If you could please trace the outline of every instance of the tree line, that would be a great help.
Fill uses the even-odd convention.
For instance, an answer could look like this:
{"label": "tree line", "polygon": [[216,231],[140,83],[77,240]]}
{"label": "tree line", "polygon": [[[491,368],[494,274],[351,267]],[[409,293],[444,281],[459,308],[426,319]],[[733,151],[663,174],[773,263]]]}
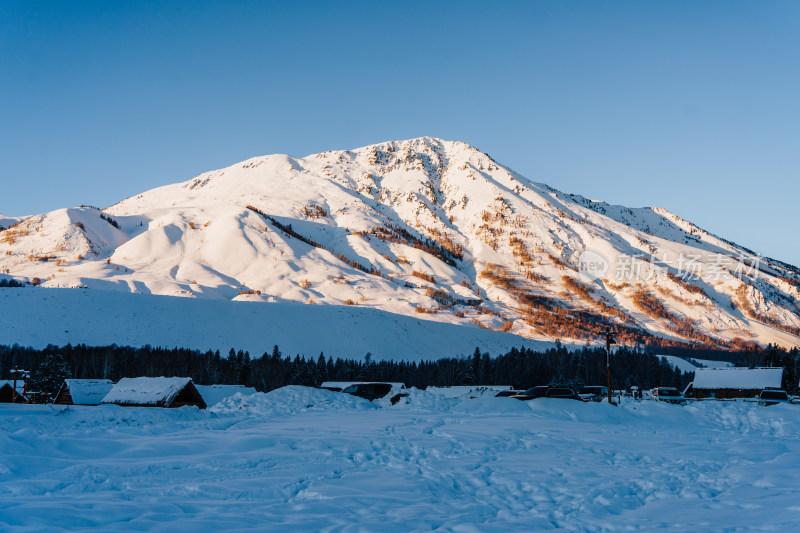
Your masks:
{"label": "tree line", "polygon": [[[414,387],[469,385],[508,385],[521,390],[535,385],[566,384],[575,387],[606,384],[605,352],[602,348],[585,347],[573,351],[560,346],[544,351],[535,351],[525,348],[513,348],[508,353],[493,357],[477,348],[470,357],[453,357],[415,362],[409,361],[374,360],[369,353],[361,360],[328,357],[322,353],[317,357],[285,356],[278,347],[255,358],[246,351],[231,349],[225,357],[218,351],[200,351],[183,348],[96,346],[79,344],[36,349],[17,346],[0,346],[0,377],[9,378],[11,368],[30,370],[29,390],[44,393],[43,398],[54,395],[64,378],[119,380],[123,377],[150,376],[189,376],[197,384],[241,384],[265,392],[287,385],[317,386],[326,381],[382,381],[401,382]],[[674,368],[652,353],[635,348],[619,347],[612,355],[612,385],[616,390],[636,386],[647,389],[658,386],[674,386],[682,389],[691,381],[692,375]],[[728,355],[740,366],[784,366],[784,387],[791,393],[797,393],[800,370],[800,357],[796,348],[790,351],[774,346]]]}

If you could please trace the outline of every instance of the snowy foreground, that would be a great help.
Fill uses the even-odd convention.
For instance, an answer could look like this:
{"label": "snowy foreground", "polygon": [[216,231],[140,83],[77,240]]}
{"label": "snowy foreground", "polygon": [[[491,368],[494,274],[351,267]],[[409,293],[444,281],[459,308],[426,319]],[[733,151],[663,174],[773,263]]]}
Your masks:
{"label": "snowy foreground", "polygon": [[558,530],[567,531],[669,530],[682,531],[796,530],[800,525],[800,407],[790,405],[762,408],[750,403],[708,402],[684,407],[632,400],[620,407],[563,400],[453,399],[413,390],[407,405],[376,405],[348,395],[300,387],[288,387],[266,394],[234,398],[209,410],[0,405],[0,530],[37,532],[96,529],[104,531],[458,531],[465,532]]}

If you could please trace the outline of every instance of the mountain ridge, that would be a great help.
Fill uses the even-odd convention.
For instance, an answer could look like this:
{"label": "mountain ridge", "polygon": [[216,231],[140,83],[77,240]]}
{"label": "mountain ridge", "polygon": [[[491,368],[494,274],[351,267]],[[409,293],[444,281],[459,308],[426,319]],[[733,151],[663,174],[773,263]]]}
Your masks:
{"label": "mountain ridge", "polygon": [[[719,237],[660,207],[629,208],[561,192],[551,186],[530,180],[466,143],[425,137],[402,141],[389,141],[351,150],[328,151],[299,158],[283,154],[261,156],[135,195],[100,211],[88,207],[59,210],[29,218],[0,233],[0,268],[4,274],[50,287],[86,287],[191,297],[270,302],[289,301],[334,305],[359,305],[427,319],[507,331],[534,339],[582,343],[598,341],[603,327],[614,326],[625,343],[688,343],[721,347],[773,342],[787,346],[800,344],[800,277],[797,267],[754,255],[752,251]],[[587,277],[581,268],[581,256],[589,251],[606,261],[605,276]],[[621,266],[630,261],[641,271],[620,279]]]}

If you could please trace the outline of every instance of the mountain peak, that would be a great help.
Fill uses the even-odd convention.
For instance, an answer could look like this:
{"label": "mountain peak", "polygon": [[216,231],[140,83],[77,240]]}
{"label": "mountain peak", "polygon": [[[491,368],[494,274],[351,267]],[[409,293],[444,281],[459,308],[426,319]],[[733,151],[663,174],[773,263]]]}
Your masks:
{"label": "mountain peak", "polygon": [[409,148],[414,149],[425,148],[443,151],[449,151],[457,149],[474,149],[469,144],[459,141],[452,141],[434,137],[426,136],[402,140],[384,141],[386,142],[369,145],[355,150],[356,151],[373,148],[384,149],[391,147],[395,149]]}
{"label": "mountain peak", "polygon": [[[693,343],[709,346],[739,346],[748,341],[794,345],[800,341],[800,272],[790,266],[756,257],[750,251],[707,233],[661,208],[630,208],[593,201],[530,182],[466,143],[428,137],[378,143],[351,150],[325,152],[300,158],[280,154],[258,157],[178,183],[144,192],[100,212],[88,208],[32,218],[0,233],[0,272],[25,280],[37,279],[45,286],[75,286],[205,298],[365,306],[426,319],[501,330],[540,340],[595,342],[604,326],[616,328],[620,342]],[[586,280],[581,271],[581,256],[588,251],[606,262],[603,274]]]}

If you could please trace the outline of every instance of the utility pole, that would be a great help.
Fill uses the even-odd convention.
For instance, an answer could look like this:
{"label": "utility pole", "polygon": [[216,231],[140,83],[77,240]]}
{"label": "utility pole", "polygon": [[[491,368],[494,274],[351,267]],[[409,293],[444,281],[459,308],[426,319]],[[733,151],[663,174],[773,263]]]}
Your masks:
{"label": "utility pole", "polygon": [[612,344],[616,344],[616,341],[614,337],[610,327],[606,327],[606,329],[604,333],[606,338],[606,359],[607,381],[608,403],[611,404],[612,402],[611,373],[610,366],[610,349]]}

